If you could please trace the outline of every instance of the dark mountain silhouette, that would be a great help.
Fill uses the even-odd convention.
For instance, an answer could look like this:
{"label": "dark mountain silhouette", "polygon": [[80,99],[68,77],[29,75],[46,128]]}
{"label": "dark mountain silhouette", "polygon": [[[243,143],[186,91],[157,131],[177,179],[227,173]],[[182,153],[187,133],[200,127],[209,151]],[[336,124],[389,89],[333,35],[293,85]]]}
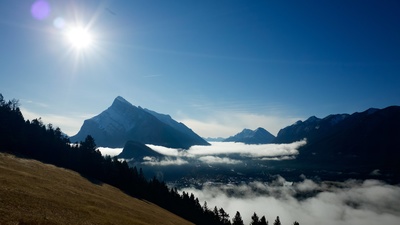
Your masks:
{"label": "dark mountain silhouette", "polygon": [[132,141],[128,141],[125,145],[122,152],[118,155],[118,158],[130,159],[134,159],[136,161],[143,161],[143,157],[157,157],[155,158],[163,157],[163,155],[153,150],[144,144],[143,144],[139,142]]}
{"label": "dark mountain silhouette", "polygon": [[354,167],[375,168],[380,168],[400,171],[400,148],[397,141],[400,140],[400,106],[393,106],[382,109],[376,109],[372,108],[360,113],[330,115],[322,119],[311,117],[305,121],[299,121],[292,125],[280,130],[274,142],[277,143],[288,143],[306,138],[308,143],[299,149],[300,153],[297,158],[297,162],[320,168],[334,166],[338,168]]}
{"label": "dark mountain silhouette", "polygon": [[79,132],[74,136],[69,139],[73,142],[82,141],[88,135],[94,136],[99,146],[110,147],[123,147],[127,141],[131,140],[147,144],[159,145],[174,148],[180,148],[187,149],[193,145],[210,145],[204,140],[183,124],[175,121],[170,116],[161,114],[139,107],[134,106],[123,98],[119,96],[114,101],[110,107],[98,115],[85,121]]}
{"label": "dark mountain silhouette", "polygon": [[315,136],[328,135],[332,128],[350,116],[347,114],[337,114],[335,115],[330,115],[322,119],[312,116],[303,122],[304,121],[298,121],[294,124],[290,126],[284,128],[279,131],[277,136],[274,140],[274,142],[279,143],[289,143],[300,140],[306,138],[311,139]]}
{"label": "dark mountain silhouette", "polygon": [[245,129],[239,133],[224,140],[224,142],[242,142],[248,144],[265,144],[270,143],[274,140],[275,136],[274,136],[266,130],[260,127],[254,130],[254,131],[249,129]]}

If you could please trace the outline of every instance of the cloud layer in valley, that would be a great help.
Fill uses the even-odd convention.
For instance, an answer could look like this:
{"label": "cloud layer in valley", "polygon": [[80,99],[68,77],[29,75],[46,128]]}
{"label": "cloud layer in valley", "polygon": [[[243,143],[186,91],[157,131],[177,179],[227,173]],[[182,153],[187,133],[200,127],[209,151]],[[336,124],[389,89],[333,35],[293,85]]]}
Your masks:
{"label": "cloud layer in valley", "polygon": [[276,180],[270,183],[254,182],[238,185],[227,185],[205,184],[202,189],[187,188],[181,190],[186,192],[193,193],[202,202],[207,201],[208,206],[213,208],[215,206],[222,207],[232,218],[238,210],[247,225],[251,219],[251,215],[255,212],[260,216],[265,215],[270,224],[275,220],[276,216],[280,217],[282,224],[292,224],[295,220],[302,224],[348,225],[372,224],[396,225],[400,220],[400,205],[397,203],[400,198],[400,186],[391,185],[375,180],[367,180],[363,181],[355,180],[349,180],[345,182],[325,182],[317,183],[308,179],[295,183],[286,181],[283,177],[278,176]]}
{"label": "cloud layer in valley", "polygon": [[113,148],[103,147],[99,147],[98,149],[101,153],[104,157],[104,155],[108,155],[112,157],[118,155],[122,152],[122,148]]}
{"label": "cloud layer in valley", "polygon": [[161,161],[147,160],[147,165],[172,165],[174,161],[178,164],[175,165],[181,165],[189,159],[192,160],[198,160],[204,163],[211,164],[237,164],[241,162],[238,158],[238,156],[252,159],[265,160],[282,160],[295,158],[299,153],[298,148],[306,144],[306,140],[299,141],[287,144],[270,144],[250,145],[241,143],[227,142],[211,142],[212,146],[193,146],[188,150],[182,150],[147,144],[147,146],[164,155],[170,157],[175,157],[175,160],[167,159]]}
{"label": "cloud layer in valley", "polygon": [[268,157],[287,156],[298,155],[298,148],[306,144],[306,140],[299,141],[287,144],[255,144],[251,145],[242,143],[228,142],[213,142],[211,146],[193,146],[188,150],[188,154],[195,155],[210,155],[233,154],[239,154],[242,156],[254,158]]}

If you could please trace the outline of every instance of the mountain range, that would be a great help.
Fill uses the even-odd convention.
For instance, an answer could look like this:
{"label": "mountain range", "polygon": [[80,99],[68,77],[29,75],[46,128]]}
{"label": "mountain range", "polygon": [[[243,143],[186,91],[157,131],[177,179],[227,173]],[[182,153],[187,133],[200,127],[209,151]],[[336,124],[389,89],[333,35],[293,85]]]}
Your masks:
{"label": "mountain range", "polygon": [[[304,121],[299,121],[280,130],[275,137],[263,128],[260,127],[254,130],[246,129],[239,133],[224,140],[228,142],[242,142],[247,144],[290,143],[306,139],[308,143],[299,149],[299,154],[293,163],[316,167],[348,167],[357,166],[387,168],[399,168],[398,163],[400,156],[400,149],[397,144],[397,140],[400,140],[400,106],[392,106],[382,109],[371,108],[365,111],[351,114],[333,114],[321,119],[313,116]],[[93,136],[98,146],[111,147],[124,147],[123,158],[141,158],[155,153],[144,144],[151,144],[174,148],[187,149],[194,145],[210,145],[207,142],[182,123],[175,121],[168,115],[161,114],[151,110],[135,106],[119,96],[115,99],[110,107],[98,115],[85,121],[78,134],[69,139],[73,142],[82,141],[89,134]]]}
{"label": "mountain range", "polygon": [[85,120],[79,132],[74,136],[70,137],[71,142],[76,142],[83,141],[87,135],[91,135],[95,139],[98,146],[107,147],[124,147],[127,141],[133,141],[140,142],[144,144],[151,144],[174,148],[178,148],[187,149],[194,145],[210,145],[203,139],[182,123],[175,121],[168,115],[160,114],[150,110],[134,106],[122,97],[117,96],[110,107],[98,115],[90,119]]}
{"label": "mountain range", "polygon": [[345,168],[358,167],[362,166],[369,169],[373,167],[386,168],[391,169],[396,168],[400,171],[400,166],[397,164],[400,159],[400,148],[397,143],[400,138],[400,106],[392,106],[382,109],[371,108],[363,112],[358,112],[351,114],[335,114],[329,115],[324,118],[319,118],[312,116],[306,120],[297,122],[280,130],[275,137],[263,128],[258,128],[255,130],[245,129],[241,132],[222,141],[225,142],[242,142],[248,144],[258,144],[277,143],[275,144],[290,143],[306,139],[308,143],[299,149],[299,154],[292,163],[303,166],[325,168]]}
{"label": "mountain range", "polygon": [[299,149],[299,154],[296,161],[305,165],[322,168],[333,166],[339,168],[353,167],[378,168],[396,169],[400,173],[400,148],[398,142],[400,139],[400,106],[391,106],[383,109],[378,109],[372,108],[365,111],[351,114],[342,114],[330,115],[321,119],[313,116],[304,121],[299,121],[292,125],[280,130],[273,143],[289,143],[303,139],[307,139],[307,144]]}
{"label": "mountain range", "polygon": [[260,127],[254,130],[246,129],[244,129],[239,133],[224,140],[222,141],[227,142],[242,142],[248,144],[264,144],[271,143],[275,138],[276,137],[263,128]]}

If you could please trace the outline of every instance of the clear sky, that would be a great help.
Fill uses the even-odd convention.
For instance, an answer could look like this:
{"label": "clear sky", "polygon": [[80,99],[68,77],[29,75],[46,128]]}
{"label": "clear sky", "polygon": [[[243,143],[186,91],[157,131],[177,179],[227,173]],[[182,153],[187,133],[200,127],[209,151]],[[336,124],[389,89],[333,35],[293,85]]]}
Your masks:
{"label": "clear sky", "polygon": [[[371,107],[382,108],[392,105],[400,105],[400,1],[345,0],[319,1],[204,0],[200,1],[130,0],[65,1],[3,0],[0,4],[0,91],[6,99],[19,98],[25,118],[29,119],[41,117],[45,123],[52,123],[71,136],[78,131],[84,120],[94,116],[110,106],[115,97],[122,96],[132,104],[170,115],[175,119],[182,122],[204,137],[230,136],[246,128],[254,129],[260,126],[275,134],[283,127],[310,116],[324,117],[330,114],[361,112]],[[90,44],[81,48],[69,40],[71,29],[82,26],[91,37]]]}

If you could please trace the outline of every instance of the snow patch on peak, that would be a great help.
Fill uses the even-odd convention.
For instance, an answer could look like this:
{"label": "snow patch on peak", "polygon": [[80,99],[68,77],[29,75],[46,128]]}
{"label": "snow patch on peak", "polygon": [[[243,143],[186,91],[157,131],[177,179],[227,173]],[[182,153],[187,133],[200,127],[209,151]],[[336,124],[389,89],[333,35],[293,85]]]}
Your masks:
{"label": "snow patch on peak", "polygon": [[[136,119],[143,117],[143,116],[140,110],[122,97],[116,97],[111,106],[100,114],[92,118],[93,121],[97,123],[99,128],[107,133],[111,133],[126,132],[135,127],[136,123]],[[136,115],[133,118],[132,115]]]}

